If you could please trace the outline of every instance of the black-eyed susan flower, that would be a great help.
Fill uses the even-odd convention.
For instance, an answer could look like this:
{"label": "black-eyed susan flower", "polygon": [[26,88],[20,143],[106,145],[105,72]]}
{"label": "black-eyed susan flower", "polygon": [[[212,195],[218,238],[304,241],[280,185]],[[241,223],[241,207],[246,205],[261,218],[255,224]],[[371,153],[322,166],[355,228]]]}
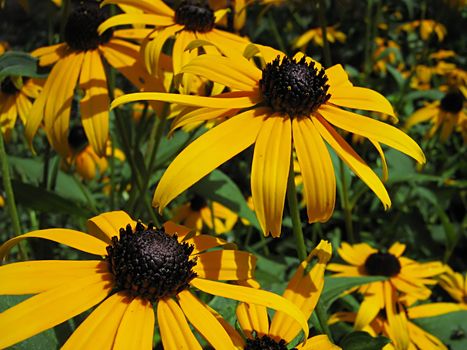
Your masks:
{"label": "black-eyed susan flower", "polygon": [[238,219],[238,215],[218,202],[214,201],[209,205],[206,199],[199,195],[195,194],[188,203],[183,204],[175,209],[172,218],[174,222],[179,223],[198,232],[203,232],[203,228],[207,229],[208,232],[212,232],[216,234],[222,234],[231,231]]}
{"label": "black-eyed susan flower", "polygon": [[[248,42],[246,39],[215,27],[216,23],[221,20],[226,13],[226,8],[213,11],[206,2],[198,0],[186,0],[180,1],[175,9],[171,8],[161,0],[104,0],[102,4],[121,4],[128,5],[144,12],[136,14],[132,13],[120,14],[112,17],[102,24],[99,29],[102,33],[110,27],[134,24],[142,24],[151,26],[155,28],[146,39],[142,48],[147,69],[154,74],[157,75],[161,53],[165,43],[171,38],[175,38],[171,54],[173,62],[173,71],[175,75],[179,73],[182,66],[198,55],[198,50],[186,50],[188,44],[195,40],[199,40],[212,43],[222,52],[240,56]],[[192,81],[195,80],[195,86],[199,84],[192,75],[186,75],[180,83],[180,91],[187,94],[193,92]],[[219,53],[214,46],[204,46],[205,50],[211,53]]]}
{"label": "black-eyed susan flower", "polygon": [[152,349],[154,327],[156,315],[164,349],[202,349],[190,328],[189,323],[216,349],[230,349],[234,347],[229,336],[207,307],[191,290],[195,289],[212,294],[245,302],[262,305],[285,312],[296,320],[307,336],[308,330],[306,319],[298,308],[288,300],[269,292],[219,281],[241,281],[253,278],[255,259],[250,253],[221,249],[226,242],[215,237],[203,235],[192,236],[189,229],[169,222],[160,228],[134,221],[124,212],[119,211],[101,214],[88,220],[88,234],[79,231],[59,228],[33,231],[8,241],[0,247],[0,259],[4,258],[10,248],[19,241],[28,238],[39,238],[51,240],[100,257],[95,260],[73,261],[30,261],[8,264],[0,267],[0,294],[13,295],[37,294],[0,314],[0,326],[2,330],[0,348],[5,348],[64,321],[97,305],[96,309],[82,322],[64,345],[64,349],[100,348]]}
{"label": "black-eyed susan flower", "polygon": [[65,157],[70,153],[67,140],[69,129],[69,122],[72,103],[77,85],[81,94],[80,105],[81,121],[90,144],[98,155],[104,155],[109,129],[109,102],[107,80],[104,64],[104,60],[110,65],[115,68],[137,87],[141,89],[147,88],[153,91],[165,91],[158,80],[149,75],[140,61],[139,52],[139,46],[114,36],[111,30],[99,35],[97,31],[98,26],[107,18],[105,10],[100,8],[96,1],[91,0],[79,2],[68,17],[65,27],[65,42],[35,50],[32,55],[39,58],[39,65],[44,66],[54,65],[42,91],[34,104],[25,131],[27,137],[30,143],[42,122],[51,146]]}
{"label": "black-eyed susan flower", "polygon": [[454,299],[455,299],[464,310],[467,310],[467,275],[456,272],[450,267],[446,265],[446,270],[443,274],[438,277],[439,281],[439,285]]}
{"label": "black-eyed susan flower", "polygon": [[395,307],[391,304],[402,298],[409,305],[418,300],[425,300],[430,296],[431,292],[427,285],[433,285],[437,283],[434,277],[444,272],[444,266],[439,262],[419,263],[402,255],[406,248],[405,244],[396,242],[385,252],[375,249],[366,243],[362,243],[351,245],[344,242],[338,250],[339,255],[347,264],[332,263],[328,265],[328,270],[335,272],[333,276],[340,277],[375,276],[386,276],[387,280],[375,282],[359,287],[358,290],[365,296],[356,317],[355,324],[355,329],[362,329],[370,323],[378,314],[380,310]]}
{"label": "black-eyed susan flower", "polygon": [[[237,319],[245,339],[242,335],[231,327],[226,327],[237,349],[270,349],[285,350],[292,341],[299,335],[300,329],[287,314],[277,311],[270,321],[266,307],[244,303],[240,303],[236,311]],[[285,298],[301,309],[306,317],[310,317],[318,301],[324,286],[324,274],[327,263],[331,257],[332,252],[331,243],[322,240],[309,255],[306,260],[301,263],[289,282],[283,294]],[[326,335],[317,335],[295,345],[294,349],[323,350],[337,350],[341,348],[332,344]]]}
{"label": "black-eyed susan flower", "polygon": [[405,125],[405,129],[408,130],[414,126],[421,123],[428,122],[432,124],[431,128],[425,133],[425,138],[432,138],[439,130],[439,138],[441,142],[445,142],[454,131],[460,132],[465,143],[467,143],[467,116],[465,112],[465,96],[459,91],[448,91],[441,100],[430,103],[418,110],[407,119]]}
{"label": "black-eyed susan flower", "polygon": [[32,107],[31,99],[35,99],[39,95],[41,88],[40,82],[35,79],[16,77],[5,77],[0,84],[0,130],[7,140],[9,139],[11,132],[15,125],[18,117],[19,116],[23,124],[26,124]]}
{"label": "black-eyed susan flower", "polygon": [[353,86],[341,65],[336,65],[325,70],[320,64],[299,53],[293,59],[271,48],[259,47],[267,64],[260,70],[253,62],[241,57],[230,58],[206,54],[194,59],[181,71],[201,75],[222,85],[229,86],[233,91],[213,97],[206,97],[153,93],[130,94],[116,99],[113,106],[144,99],[166,101],[199,108],[177,119],[174,128],[193,122],[213,120],[235,109],[239,111],[227,120],[208,131],[183,150],[170,165],[161,179],[154,195],[153,204],[161,210],[174,198],[214,169],[251,145],[255,143],[251,179],[252,194],[255,210],[264,233],[278,237],[280,233],[292,148],[296,151],[304,184],[304,195],[307,206],[309,222],[326,221],[333,214],[336,186],[333,166],[325,141],[333,148],[338,155],[376,194],[387,208],[391,203],[389,196],[380,179],[333,127],[364,136],[376,145],[382,143],[401,151],[423,163],[425,159],[422,150],[411,138],[396,128],[379,121],[345,110],[339,107],[376,111],[394,116],[392,106],[383,96],[373,90]]}
{"label": "black-eyed susan flower", "polygon": [[[318,27],[319,28],[313,28],[308,30],[297,38],[294,43],[292,47],[305,51],[308,45],[311,41],[315,46],[323,47],[323,35],[322,28]],[[342,31],[337,30],[335,26],[327,26],[326,29],[326,38],[330,43],[334,43],[337,41],[343,44],[346,40],[346,36]]]}
{"label": "black-eyed susan flower", "polygon": [[447,33],[446,27],[442,24],[434,20],[430,19],[425,19],[423,20],[417,20],[403,24],[403,25],[399,26],[398,30],[409,32],[415,32],[418,28],[420,37],[425,41],[429,39],[432,35],[436,37],[440,42],[443,41]]}

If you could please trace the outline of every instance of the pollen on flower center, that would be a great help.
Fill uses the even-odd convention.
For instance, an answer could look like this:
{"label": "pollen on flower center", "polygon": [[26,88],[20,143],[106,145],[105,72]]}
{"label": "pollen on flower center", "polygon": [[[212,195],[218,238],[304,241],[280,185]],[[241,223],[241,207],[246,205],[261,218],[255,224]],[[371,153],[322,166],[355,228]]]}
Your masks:
{"label": "pollen on flower center", "polygon": [[191,280],[196,277],[196,273],[191,269],[196,265],[196,259],[189,259],[194,247],[186,243],[179,243],[176,235],[168,235],[163,228],[159,229],[151,225],[146,228],[139,222],[134,230],[129,226],[120,229],[120,237],[112,237],[112,244],[107,247],[109,268],[115,277],[116,289],[125,291],[133,296],[138,296],[154,302],[159,299],[173,296],[188,288]]}
{"label": "pollen on flower center", "polygon": [[107,14],[105,9],[101,9],[96,1],[90,0],[85,1],[81,1],[78,7],[74,9],[68,18],[65,28],[64,38],[66,42],[73,50],[84,51],[96,49],[99,45],[109,41],[112,35],[112,29],[106,31],[101,35],[99,35],[97,29],[99,25],[107,19]]}
{"label": "pollen on flower center", "polygon": [[368,275],[381,276],[386,276],[391,277],[400,273],[401,267],[400,263],[398,258],[392,254],[388,253],[377,252],[370,255],[366,260],[364,265]]}
{"label": "pollen on flower center", "polygon": [[196,32],[202,32],[200,33],[208,32],[213,29],[215,23],[215,19],[213,10],[205,2],[194,0],[183,0],[177,8],[175,12],[175,21],[177,24],[184,25],[186,30]]}
{"label": "pollen on flower center", "polygon": [[442,99],[440,103],[440,106],[443,111],[453,113],[455,114],[461,111],[463,107],[464,102],[464,98],[463,94],[459,91],[451,91],[453,92],[448,92]]}
{"label": "pollen on flower center", "polygon": [[191,210],[195,211],[199,211],[203,208],[207,206],[207,204],[206,200],[202,197],[198,195],[196,195],[191,199],[190,204],[190,206]]}
{"label": "pollen on flower center", "polygon": [[89,143],[83,127],[79,125],[80,126],[73,126],[70,130],[68,136],[68,143],[71,148],[76,151],[80,150]]}
{"label": "pollen on flower center", "polygon": [[[268,336],[265,335],[261,337],[256,337],[253,339],[247,339],[245,345],[244,350],[288,350],[285,340],[282,339],[278,342],[274,340]],[[294,348],[290,350],[297,349],[295,348]]]}
{"label": "pollen on flower center", "polygon": [[259,83],[264,100],[274,111],[287,114],[291,117],[299,117],[309,115],[317,110],[322,104],[327,102],[331,96],[328,92],[329,86],[327,83],[328,79],[323,68],[317,69],[314,62],[307,63],[304,56],[300,61],[286,57],[282,59],[278,56],[276,59],[266,65],[262,72],[262,78]]}
{"label": "pollen on flower center", "polygon": [[19,90],[15,85],[11,79],[10,77],[6,77],[6,78],[2,80],[1,85],[1,92],[8,95],[13,95],[19,92]]}

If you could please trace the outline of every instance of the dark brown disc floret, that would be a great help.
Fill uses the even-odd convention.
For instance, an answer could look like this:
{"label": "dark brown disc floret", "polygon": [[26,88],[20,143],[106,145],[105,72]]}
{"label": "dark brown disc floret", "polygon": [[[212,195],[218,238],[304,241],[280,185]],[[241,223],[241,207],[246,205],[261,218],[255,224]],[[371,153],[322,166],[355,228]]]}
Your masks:
{"label": "dark brown disc floret", "polygon": [[266,65],[262,72],[262,77],[259,83],[265,103],[271,107],[276,112],[287,114],[291,117],[296,117],[307,116],[316,111],[320,106],[328,101],[331,95],[327,93],[329,86],[327,83],[328,79],[323,68],[317,68],[313,61],[307,62],[305,57],[298,61],[293,58],[283,57],[282,60],[279,56],[275,59]]}
{"label": "dark brown disc floret", "polygon": [[178,24],[183,25],[185,30],[204,33],[212,30],[215,24],[214,12],[205,1],[189,0],[183,0],[180,4],[175,11],[175,22]]}
{"label": "dark brown disc floret", "polygon": [[395,276],[399,274],[401,270],[401,265],[399,259],[394,255],[389,253],[377,252],[369,255],[365,262],[364,266],[367,274],[374,276],[384,276],[391,277]]}
{"label": "dark brown disc floret", "polygon": [[464,102],[464,95],[459,91],[452,91],[445,94],[440,103],[440,107],[443,111],[452,113],[456,114],[460,112],[462,110]]}
{"label": "dark brown disc floret", "polygon": [[[245,345],[244,350],[287,350],[288,348],[285,340],[281,339],[280,341],[276,341],[265,334],[264,336],[260,337],[257,336],[253,339],[247,339]],[[292,350],[296,348],[290,349]]]}
{"label": "dark brown disc floret", "polygon": [[99,35],[97,30],[100,24],[105,21],[108,17],[106,9],[100,8],[98,2],[91,0],[81,1],[68,17],[65,27],[65,31],[64,35],[65,41],[72,49],[79,51],[84,51],[96,49],[101,44],[103,44],[109,41],[112,35],[112,30],[110,29]]}
{"label": "dark brown disc floret", "polygon": [[159,229],[151,225],[146,228],[138,222],[134,231],[129,224],[125,229],[120,229],[120,237],[112,237],[112,244],[107,247],[109,268],[115,277],[116,290],[125,291],[133,297],[138,296],[153,302],[159,299],[173,296],[188,288],[191,280],[197,276],[193,269],[196,264],[196,259],[189,259],[194,247],[185,242],[180,243],[175,235],[168,235],[163,228]]}

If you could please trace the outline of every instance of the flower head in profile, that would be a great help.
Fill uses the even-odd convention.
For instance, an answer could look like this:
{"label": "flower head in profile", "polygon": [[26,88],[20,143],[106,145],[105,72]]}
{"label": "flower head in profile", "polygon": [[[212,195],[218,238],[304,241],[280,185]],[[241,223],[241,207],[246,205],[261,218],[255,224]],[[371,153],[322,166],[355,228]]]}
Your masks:
{"label": "flower head in profile", "polygon": [[442,24],[434,20],[430,19],[425,19],[423,20],[417,20],[403,24],[403,25],[399,26],[399,30],[407,32],[415,32],[418,28],[420,37],[425,41],[429,40],[432,36],[436,37],[439,42],[443,41],[447,33],[446,27]]}
{"label": "flower head in profile", "polygon": [[0,326],[2,330],[0,348],[5,348],[65,321],[97,305],[87,318],[81,323],[64,345],[63,349],[100,348],[152,349],[154,326],[156,317],[164,348],[202,349],[190,328],[189,322],[214,348],[233,348],[232,341],[217,318],[213,316],[210,309],[193,293],[192,289],[245,302],[267,306],[284,312],[292,317],[307,334],[308,330],[306,320],[300,310],[289,301],[272,293],[243,286],[224,283],[219,281],[244,281],[252,278],[255,260],[251,254],[235,250],[221,249],[226,242],[212,236],[200,235],[192,236],[189,229],[169,222],[160,228],[134,221],[123,211],[105,213],[88,220],[88,234],[76,230],[58,228],[35,231],[11,239],[0,247],[0,259],[4,258],[10,248],[22,240],[28,238],[39,238],[51,240],[99,257],[95,260],[71,261],[60,260],[19,262],[0,266],[0,295],[35,295],[0,314]]}
{"label": "flower head in profile", "polygon": [[356,317],[355,324],[355,329],[362,329],[374,319],[383,308],[386,312],[393,307],[393,303],[401,299],[409,305],[418,300],[425,300],[430,296],[431,292],[427,286],[436,284],[434,277],[442,273],[445,268],[440,262],[434,262],[420,263],[403,256],[406,247],[403,243],[396,242],[385,252],[375,249],[366,243],[362,243],[351,245],[344,242],[338,250],[339,255],[347,264],[332,263],[328,265],[328,270],[335,272],[334,277],[381,276],[386,276],[387,280],[372,282],[357,289],[365,296]]}
{"label": "flower head in profile", "polygon": [[0,130],[7,140],[10,138],[12,129],[13,129],[19,116],[22,123],[26,125],[32,106],[31,99],[36,99],[41,90],[41,85],[38,80],[25,77],[12,77],[8,76],[0,81]]}
{"label": "flower head in profile", "polygon": [[91,146],[100,157],[104,155],[109,132],[109,98],[104,60],[125,76],[132,84],[141,89],[147,88],[153,91],[165,91],[161,83],[146,72],[140,61],[139,52],[139,46],[127,41],[117,38],[117,34],[110,30],[100,35],[96,32],[98,27],[107,17],[106,11],[100,8],[97,1],[79,1],[70,13],[65,26],[65,42],[35,50],[32,55],[39,58],[39,65],[44,66],[53,65],[42,92],[35,101],[24,132],[30,144],[39,127],[43,124],[46,133],[51,146],[64,157],[70,152],[67,140],[69,129],[72,104],[77,85],[82,95],[80,102],[80,111],[82,123],[87,137]]}
{"label": "flower head in profile", "polygon": [[439,132],[439,140],[444,143],[451,135],[455,131],[461,133],[465,144],[467,144],[467,115],[465,112],[465,96],[458,90],[452,90],[447,92],[441,100],[433,102],[418,110],[408,118],[405,124],[405,129],[407,130],[420,123],[428,122],[431,124],[431,128],[425,133],[425,138],[432,138]]}
{"label": "flower head in profile", "polygon": [[342,107],[374,111],[394,116],[394,112],[389,102],[381,95],[373,90],[353,86],[342,66],[338,65],[325,69],[318,63],[300,53],[291,59],[278,51],[266,47],[252,46],[246,51],[261,52],[266,65],[260,70],[254,62],[243,57],[230,58],[207,54],[193,59],[182,71],[203,76],[222,85],[230,87],[232,91],[212,97],[154,93],[129,94],[116,99],[111,105],[115,107],[123,103],[146,99],[171,102],[198,108],[176,119],[173,129],[194,122],[213,120],[235,111],[232,117],[211,129],[193,142],[180,153],[169,166],[159,182],[152,203],[162,210],[171,200],[223,163],[255,143],[252,167],[251,184],[254,207],[264,233],[278,237],[281,232],[281,224],[292,152],[295,148],[302,175],[309,222],[326,221],[332,215],[335,203],[336,184],[332,161],[325,142],[329,144],[343,161],[373,190],[387,208],[391,203],[388,193],[380,179],[343,138],[334,127],[369,138],[377,151],[383,153],[380,142],[401,151],[423,163],[425,159],[422,150],[411,138],[396,128],[379,121],[342,109]]}
{"label": "flower head in profile", "polygon": [[213,201],[209,204],[205,198],[195,193],[191,198],[189,202],[183,204],[175,209],[172,219],[174,222],[179,223],[198,232],[203,232],[203,228],[209,232],[216,234],[222,234],[231,231],[238,219],[238,215],[223,205],[215,201]]}
{"label": "flower head in profile", "polygon": [[[316,46],[323,47],[323,35],[322,28],[318,27],[319,28],[313,28],[308,30],[296,39],[292,47],[302,50],[300,51],[305,51],[308,44],[311,42]],[[337,41],[343,44],[346,40],[346,35],[342,32],[338,30],[333,26],[326,27],[326,36],[327,40],[331,43],[335,43]]]}
{"label": "flower head in profile", "polygon": [[[240,303],[236,311],[237,319],[242,332],[246,339],[232,327],[226,327],[237,349],[271,349],[286,350],[299,334],[300,330],[289,316],[277,310],[270,321],[266,307],[245,303]],[[322,240],[309,255],[306,260],[302,262],[292,277],[283,293],[283,297],[290,301],[302,310],[306,318],[310,317],[318,301],[324,286],[324,274],[327,263],[331,257],[332,249],[330,242]],[[326,335],[318,335],[307,339],[294,346],[294,349],[323,350],[340,350],[338,346],[332,344]]]}
{"label": "flower head in profile", "polygon": [[438,277],[439,284],[451,297],[457,301],[464,310],[467,310],[467,275],[456,272],[450,267],[446,265],[446,270],[443,274]]}

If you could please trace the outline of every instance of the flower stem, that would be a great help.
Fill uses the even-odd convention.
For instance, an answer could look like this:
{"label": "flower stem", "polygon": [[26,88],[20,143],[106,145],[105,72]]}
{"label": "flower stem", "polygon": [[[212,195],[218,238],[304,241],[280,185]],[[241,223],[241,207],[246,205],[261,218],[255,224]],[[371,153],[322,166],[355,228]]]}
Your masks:
{"label": "flower stem", "polygon": [[296,190],[294,180],[295,176],[293,166],[293,158],[291,158],[290,165],[288,180],[287,191],[287,197],[288,205],[293,227],[293,232],[296,242],[297,255],[300,261],[304,261],[307,256],[307,252],[303,233],[298,204]]}
{"label": "flower stem", "polygon": [[320,297],[314,311],[315,312],[320,324],[321,328],[321,329],[328,337],[331,342],[333,342],[332,334],[331,333],[328,324],[328,319],[326,309],[325,309],[321,299]]}

